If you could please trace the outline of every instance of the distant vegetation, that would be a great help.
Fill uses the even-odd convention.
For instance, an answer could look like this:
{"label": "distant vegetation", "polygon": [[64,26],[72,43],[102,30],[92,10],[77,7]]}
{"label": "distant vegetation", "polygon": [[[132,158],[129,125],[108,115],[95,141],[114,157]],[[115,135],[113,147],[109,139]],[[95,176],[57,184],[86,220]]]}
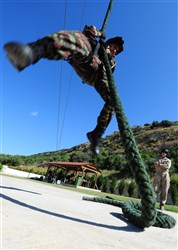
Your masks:
{"label": "distant vegetation", "polygon": [[[153,174],[153,163],[156,157],[160,156],[160,151],[162,147],[167,147],[170,151],[169,157],[172,159],[172,167],[171,169],[172,173],[178,173],[178,144],[177,140],[178,136],[178,122],[172,122],[165,120],[159,122],[155,121],[151,124],[146,124],[143,126],[136,126],[132,127],[133,133],[139,149],[141,155],[149,172]],[[90,151],[89,143],[85,143],[76,146],[69,149],[63,149],[58,151],[48,152],[41,153],[29,156],[11,155],[4,154],[0,154],[0,163],[15,167],[20,166],[28,166],[39,167],[43,161],[59,161],[82,162],[93,162],[93,158]],[[128,170],[128,176],[129,174],[129,169],[126,161],[124,149],[122,145],[119,130],[101,140],[100,146],[101,152],[99,156],[95,160],[96,165],[102,170],[103,169],[114,170],[122,172],[123,169]]]}
{"label": "distant vegetation", "polygon": [[[102,188],[103,191],[108,191],[112,193],[119,193],[123,192],[127,185],[127,192],[130,197],[134,194],[135,186],[134,180],[132,180],[132,174],[126,160],[124,148],[123,148],[119,130],[101,140],[100,146],[101,150],[100,155],[94,159],[91,154],[89,143],[84,143],[71,148],[52,152],[45,152],[29,156],[11,155],[0,154],[0,163],[18,169],[43,175],[46,173],[46,168],[41,165],[42,162],[47,161],[59,161],[82,162],[94,162],[102,172],[101,176],[97,181],[97,185]],[[146,124],[143,126],[136,126],[132,127],[133,133],[142,158],[145,164],[146,169],[151,179],[154,174],[154,169],[153,164],[156,158],[160,156],[160,152],[161,148],[166,147],[169,149],[169,157],[172,161],[172,165],[170,171],[171,176],[174,176],[172,191],[172,193],[176,193],[176,190],[178,181],[176,176],[178,175],[178,144],[177,140],[178,136],[178,122],[171,122],[166,120],[160,121],[162,122],[153,121],[152,124]],[[130,183],[125,183],[122,179],[130,179]],[[115,180],[121,180],[119,182]]]}

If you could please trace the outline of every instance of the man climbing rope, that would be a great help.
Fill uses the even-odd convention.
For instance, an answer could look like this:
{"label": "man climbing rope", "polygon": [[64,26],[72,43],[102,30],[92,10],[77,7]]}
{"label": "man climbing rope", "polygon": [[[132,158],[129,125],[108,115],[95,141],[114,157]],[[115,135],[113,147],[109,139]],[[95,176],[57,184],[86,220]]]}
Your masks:
{"label": "man climbing rope", "polygon": [[105,34],[94,26],[89,26],[85,25],[83,32],[75,31],[62,31],[56,32],[34,42],[24,45],[17,42],[10,42],[5,44],[4,48],[10,61],[17,70],[21,71],[28,66],[36,63],[42,58],[46,58],[52,60],[59,60],[63,59],[68,61],[72,66],[83,82],[93,86],[103,99],[106,102],[97,119],[97,124],[94,130],[86,134],[91,144],[91,149],[94,155],[99,153],[99,142],[101,137],[109,124],[114,113],[114,108],[111,97],[105,68],[102,60],[103,56],[100,48],[97,54],[95,54],[95,49],[98,42],[96,38],[100,38],[100,42],[104,45],[109,58],[111,67],[113,73],[114,71],[116,63],[114,57],[123,51],[124,42],[122,37],[115,37],[104,42]]}
{"label": "man climbing rope", "polygon": [[161,154],[161,158],[157,160],[154,164],[156,172],[155,173],[153,185],[154,185],[154,190],[156,194],[156,195],[160,194],[160,209],[163,210],[167,199],[167,196],[170,185],[170,181],[169,170],[171,166],[171,160],[167,158],[168,150],[166,149],[162,149]]}

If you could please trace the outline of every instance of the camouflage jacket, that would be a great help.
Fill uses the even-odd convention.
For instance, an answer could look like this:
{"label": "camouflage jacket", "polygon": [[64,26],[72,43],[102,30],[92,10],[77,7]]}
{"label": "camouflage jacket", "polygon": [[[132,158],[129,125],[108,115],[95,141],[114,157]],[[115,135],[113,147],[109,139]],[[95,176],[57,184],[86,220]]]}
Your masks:
{"label": "camouflage jacket", "polygon": [[[82,33],[85,35],[91,46],[91,50],[87,58],[80,58],[82,59],[76,58],[72,58],[72,65],[78,75],[80,76],[84,83],[86,83],[90,85],[95,85],[95,83],[97,83],[102,80],[107,81],[106,71],[102,61],[103,55],[102,57],[101,49],[99,49],[98,54],[97,56],[93,55],[95,48],[97,44],[97,38],[101,36],[101,32],[94,26],[88,26],[86,25]],[[112,71],[114,71],[116,62],[115,61],[113,57],[110,58],[110,62],[112,69]]]}

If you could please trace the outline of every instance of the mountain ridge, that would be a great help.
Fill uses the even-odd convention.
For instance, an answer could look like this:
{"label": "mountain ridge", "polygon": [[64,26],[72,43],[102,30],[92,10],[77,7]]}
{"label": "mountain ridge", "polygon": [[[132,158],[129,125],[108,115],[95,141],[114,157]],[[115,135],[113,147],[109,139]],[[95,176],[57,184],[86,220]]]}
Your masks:
{"label": "mountain ridge", "polygon": [[[178,143],[177,139],[178,137],[178,122],[168,122],[170,121],[164,122],[163,121],[160,123],[156,122],[158,123],[147,124],[143,126],[135,126],[131,128],[137,145],[139,149],[146,150],[150,152],[157,151],[158,151],[163,147],[165,147],[170,148]],[[121,155],[124,151],[122,144],[121,136],[119,131],[116,131],[111,134],[103,138],[101,138],[100,145],[101,150],[104,150],[111,153],[121,153]],[[77,151],[81,151],[84,153],[90,153],[90,144],[91,143],[87,142],[72,147],[55,151],[52,151],[35,154],[34,154],[30,156],[41,155],[51,155],[59,153],[60,154],[69,154],[73,153]]]}

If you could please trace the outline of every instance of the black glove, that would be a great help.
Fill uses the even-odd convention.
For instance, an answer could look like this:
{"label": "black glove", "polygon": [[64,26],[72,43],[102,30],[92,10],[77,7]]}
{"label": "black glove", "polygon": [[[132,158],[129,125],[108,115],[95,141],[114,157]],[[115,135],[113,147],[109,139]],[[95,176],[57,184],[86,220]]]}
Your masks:
{"label": "black glove", "polygon": [[101,42],[99,43],[105,46],[106,43],[103,38],[100,38],[99,42]]}

